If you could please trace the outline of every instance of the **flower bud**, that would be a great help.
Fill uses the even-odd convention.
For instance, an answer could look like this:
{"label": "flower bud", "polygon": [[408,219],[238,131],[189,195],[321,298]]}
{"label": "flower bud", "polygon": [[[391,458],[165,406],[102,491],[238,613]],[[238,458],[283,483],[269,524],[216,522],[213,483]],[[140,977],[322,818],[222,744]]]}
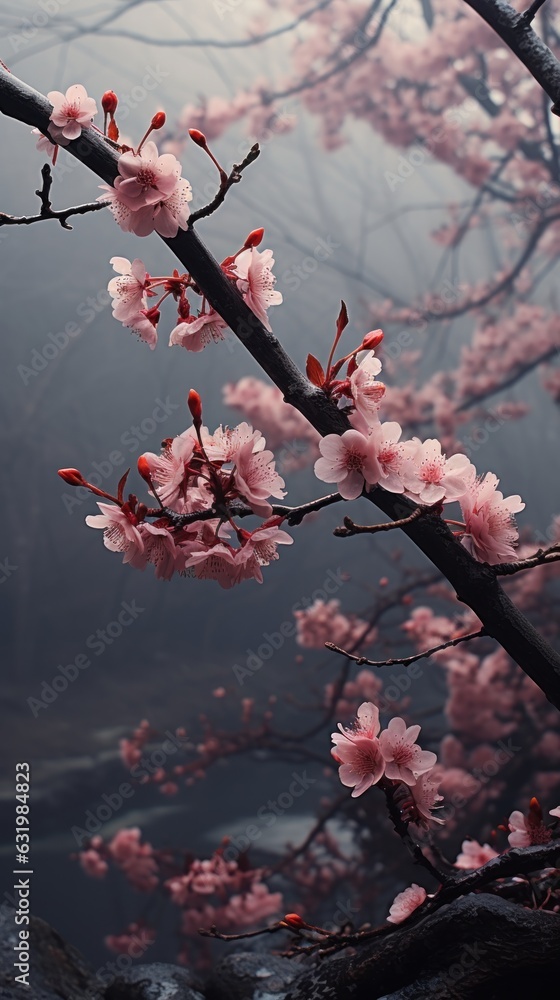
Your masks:
{"label": "flower bud", "polygon": [[166,114],[162,111],[158,111],[153,117],[151,121],[151,129],[158,130],[162,128],[165,124],[166,120]]}
{"label": "flower bud", "polygon": [[152,483],[150,470],[149,463],[145,455],[141,455],[137,461],[137,467],[139,475],[146,481],[151,488]]}
{"label": "flower bud", "polygon": [[193,423],[200,428],[202,421],[202,402],[199,394],[196,390],[192,389],[189,392],[187,401],[189,409],[193,418]]}
{"label": "flower bud", "polygon": [[264,228],[259,228],[254,230],[250,233],[246,239],[244,244],[244,248],[250,248],[258,246],[262,241],[264,234]]}
{"label": "flower bud", "polygon": [[283,917],[282,923],[283,923],[294,929],[301,929],[307,926],[306,922],[302,919],[300,915],[296,913],[289,913]]}
{"label": "flower bud", "polygon": [[115,112],[118,105],[118,99],[116,94],[111,90],[109,90],[104,93],[101,101],[103,110],[105,114],[114,115]]}
{"label": "flower bud", "polygon": [[195,128],[188,129],[191,138],[195,143],[203,148],[207,147],[207,143],[206,136],[201,131]]}
{"label": "flower bud", "polygon": [[58,475],[69,485],[78,487],[87,485],[81,473],[76,469],[68,468],[70,469],[64,469],[58,470]]}
{"label": "flower bud", "polygon": [[384,337],[383,331],[380,329],[371,331],[364,336],[361,347],[364,350],[374,350],[382,341]]}

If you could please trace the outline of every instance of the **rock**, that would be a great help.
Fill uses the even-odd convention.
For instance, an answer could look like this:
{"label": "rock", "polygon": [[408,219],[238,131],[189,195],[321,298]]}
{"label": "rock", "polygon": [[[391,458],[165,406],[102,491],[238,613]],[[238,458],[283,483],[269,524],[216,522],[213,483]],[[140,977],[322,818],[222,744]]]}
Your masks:
{"label": "rock", "polygon": [[[92,970],[78,951],[66,943],[57,932],[42,920],[32,917],[28,928],[15,927],[13,910],[2,914],[0,928],[0,1000],[104,1000],[103,992],[96,979]],[[18,932],[22,929],[29,929],[30,965],[29,986],[15,982],[15,976],[21,974],[14,967],[14,946],[18,939]]]}
{"label": "rock", "polygon": [[218,963],[205,987],[205,1000],[284,1000],[295,982],[302,972],[302,966],[295,960],[286,959],[276,956],[242,952],[228,955]]}
{"label": "rock", "polygon": [[103,1000],[204,1000],[203,996],[196,988],[197,984],[188,970],[180,967],[163,963],[154,963],[135,966],[119,974],[106,988]]}

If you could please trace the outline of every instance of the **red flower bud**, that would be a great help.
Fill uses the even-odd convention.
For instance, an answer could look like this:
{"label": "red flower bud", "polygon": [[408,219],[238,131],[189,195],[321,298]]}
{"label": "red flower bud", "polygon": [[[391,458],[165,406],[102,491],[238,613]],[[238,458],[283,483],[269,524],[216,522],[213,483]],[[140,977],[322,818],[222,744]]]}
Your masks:
{"label": "red flower bud", "polygon": [[384,337],[383,331],[380,329],[371,331],[364,336],[361,346],[363,350],[374,350],[382,341]]}
{"label": "red flower bud", "polygon": [[116,94],[111,90],[109,90],[104,93],[101,101],[103,110],[105,114],[114,115],[115,112],[118,105],[118,99]]}
{"label": "red flower bud", "polygon": [[199,394],[196,390],[192,389],[189,392],[187,401],[195,426],[200,426],[202,421],[202,401]]}
{"label": "red flower bud", "polygon": [[306,927],[307,925],[300,915],[296,913],[290,913],[285,915],[282,922],[290,927],[294,929],[301,929]]}
{"label": "red flower bud", "polygon": [[195,128],[188,129],[191,138],[195,143],[203,148],[207,147],[207,143],[206,136],[201,131]]}
{"label": "red flower bud", "polygon": [[264,234],[264,228],[259,228],[254,230],[250,233],[246,239],[244,244],[244,248],[250,248],[258,246],[262,241]]}
{"label": "red flower bud", "polygon": [[148,461],[144,455],[141,455],[137,461],[137,468],[140,475],[150,486],[152,485],[150,469]]}
{"label": "red flower bud", "polygon": [[166,114],[162,111],[158,111],[153,117],[151,123],[151,129],[158,130],[162,128],[165,124],[166,120]]}
{"label": "red flower bud", "polygon": [[64,469],[58,470],[58,474],[68,485],[77,486],[75,487],[87,485],[81,473],[76,469],[68,468],[70,469]]}

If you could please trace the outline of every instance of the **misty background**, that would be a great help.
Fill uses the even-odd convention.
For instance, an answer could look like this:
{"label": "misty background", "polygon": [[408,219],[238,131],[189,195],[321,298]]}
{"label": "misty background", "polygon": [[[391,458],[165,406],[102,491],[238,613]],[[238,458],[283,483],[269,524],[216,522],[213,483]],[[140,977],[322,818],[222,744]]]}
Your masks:
{"label": "misty background", "polygon": [[[101,534],[84,526],[85,515],[98,512],[93,498],[77,503],[55,470],[77,466],[86,476],[118,450],[125,459],[102,484],[111,491],[130,463],[130,488],[142,489],[134,470],[137,456],[189,426],[185,397],[192,386],[202,393],[208,427],[243,419],[222,403],[222,385],[246,375],[262,375],[249,355],[230,339],[197,355],[166,346],[176,316],[171,306],[161,315],[159,344],[153,353],[112,318],[106,292],[112,255],[141,256],[151,274],[167,274],[176,261],[155,234],[142,242],[120,230],[107,210],[71,221],[72,233],[53,222],[0,229],[2,473],[1,559],[14,568],[0,585],[3,736],[1,807],[6,844],[1,856],[8,890],[13,853],[14,764],[25,759],[32,767],[31,821],[34,874],[31,906],[100,966],[112,957],[102,945],[102,935],[119,931],[138,911],[115,881],[92,882],[68,856],[77,848],[70,831],[128,776],[117,756],[118,741],[144,718],[163,732],[184,724],[190,732],[202,711],[235,729],[239,696],[255,698],[262,709],[271,693],[279,696],[278,718],[295,726],[315,717],[308,708],[338,667],[322,655],[299,650],[293,638],[240,690],[232,668],[291,616],[292,606],[322,586],[329,572],[347,577],[336,595],[344,611],[364,611],[382,575],[398,579],[385,553],[398,544],[408,562],[424,565],[407,540],[338,540],[331,535],[342,514],[334,507],[293,532],[296,541],[264,572],[265,584],[247,583],[228,592],[211,583],[176,577],[169,584],[128,568],[103,547]],[[384,173],[396,170],[401,152],[388,146],[366,126],[346,123],[346,146],[327,153],[317,143],[318,126],[292,97],[281,110],[298,118],[293,131],[272,135],[217,214],[196,227],[217,259],[235,251],[254,227],[265,226],[264,247],[273,248],[283,305],[270,311],[273,330],[301,368],[309,351],[326,360],[341,299],[349,306],[348,351],[369,327],[367,303],[390,296],[405,304],[428,290],[442,291],[445,281],[474,281],[493,272],[499,259],[492,232],[471,237],[458,274],[435,274],[442,250],[429,236],[446,214],[427,209],[399,216],[396,210],[408,205],[466,198],[473,190],[430,158],[392,192]],[[271,72],[276,78],[288,69],[289,37],[248,49],[164,48],[121,38],[78,37],[70,43],[54,44],[50,25],[23,39],[17,25],[41,4],[0,5],[1,57],[14,72],[43,93],[81,82],[98,102],[108,88],[129,99],[131,113],[118,119],[122,133],[138,142],[154,113],[162,109],[173,122],[185,104],[203,95],[229,96]],[[169,799],[141,787],[102,833],[139,823],[153,845],[182,844],[207,857],[225,833],[235,833],[270,795],[284,790],[294,766],[240,759],[214,769],[205,780]],[[520,492],[527,506],[518,523],[545,532],[556,509],[557,470],[547,458],[558,431],[557,412],[534,372],[502,397],[531,403],[529,418],[509,421],[474,456],[478,469],[496,471],[505,494]],[[205,0],[161,0],[132,8],[122,25],[159,37],[242,38],[251,17],[268,9],[268,3],[246,1],[224,13]],[[42,159],[27,126],[1,119],[0,212],[35,214]],[[28,699],[86,648],[86,638],[118,617],[123,602],[134,602],[143,612],[52,704],[33,715]],[[97,179],[62,151],[59,163],[69,165],[53,182],[52,203],[57,209],[97,198]],[[473,321],[466,318],[444,332],[436,325],[422,340],[428,372],[451,366]],[[324,787],[321,768],[317,766],[315,791],[273,828],[268,851],[303,838]],[[180,157],[198,208],[217,175],[202,151],[190,143]],[[211,144],[219,160],[228,168],[252,140],[241,123]],[[33,359],[70,322],[82,329],[37,375],[25,375]],[[291,505],[323,493],[310,468],[286,476]],[[117,4],[60,3],[57,21],[97,17]],[[315,256],[321,240],[336,249],[297,285],[293,278],[304,259]],[[176,941],[162,937],[147,959],[174,958]],[[130,96],[148,73],[158,83],[140,102]],[[437,706],[442,687],[436,675],[421,697]],[[222,685],[232,694],[218,702],[211,692]],[[151,429],[162,401],[167,415]],[[144,441],[133,445],[144,422]]]}

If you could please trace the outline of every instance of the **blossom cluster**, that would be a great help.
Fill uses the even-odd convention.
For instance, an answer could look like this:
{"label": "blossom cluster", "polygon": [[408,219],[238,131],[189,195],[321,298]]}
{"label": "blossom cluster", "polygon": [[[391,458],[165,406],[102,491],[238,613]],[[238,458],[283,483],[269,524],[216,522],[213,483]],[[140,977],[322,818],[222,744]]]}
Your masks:
{"label": "blossom cluster", "polygon": [[416,741],[422,727],[416,725],[407,727],[405,721],[399,717],[392,718],[385,730],[381,731],[378,707],[370,702],[365,702],[358,708],[356,721],[352,727],[346,728],[339,723],[340,732],[332,734],[333,747],[331,753],[339,765],[339,779],[343,785],[353,788],[352,797],[358,797],[383,778],[402,783],[410,788],[413,801],[413,815],[416,822],[424,824],[428,821],[443,822],[432,815],[432,810],[441,799],[437,792],[438,783],[431,774],[437,761],[434,752],[422,750]]}
{"label": "blossom cluster", "polygon": [[[340,435],[328,434],[319,441],[320,458],[315,462],[315,474],[322,481],[335,484],[345,500],[355,499],[374,486],[380,486],[390,492],[403,495],[418,504],[432,506],[459,501],[463,517],[458,534],[464,547],[479,561],[495,564],[514,558],[518,532],[513,516],[525,507],[518,495],[506,497],[498,490],[499,480],[492,472],[478,477],[475,467],[465,455],[458,453],[448,457],[442,451],[441,443],[435,438],[401,441],[402,427],[395,421],[381,421],[379,411],[387,388],[378,378],[383,366],[375,353],[375,347],[382,342],[383,333],[379,330],[366,334],[359,348],[334,364],[330,362],[347,319],[344,304],[337,325],[337,332],[326,373],[311,355],[308,360],[308,376],[345,410],[353,427]],[[346,379],[336,377],[347,361]],[[357,357],[365,350],[365,357],[358,362]]]}
{"label": "blossom cluster", "polygon": [[[175,270],[172,275],[153,277],[149,275],[143,262],[138,258],[132,261],[122,257],[113,257],[110,262],[118,275],[107,284],[113,303],[113,315],[125,328],[129,328],[153,349],[156,345],[161,304],[171,295],[177,305],[177,322],[169,337],[169,346],[180,346],[192,352],[200,352],[211,343],[224,340],[227,324],[202,296],[201,306],[194,314],[187,292],[195,293],[197,287],[188,274],[180,274]],[[275,280],[272,271],[274,260],[271,250],[258,251],[257,247],[262,239],[264,230],[260,229],[251,233],[239,251],[222,262],[223,273],[237,288],[248,305],[267,328],[271,329],[267,314],[268,307],[282,303],[282,294],[274,288]],[[149,300],[157,296],[156,289],[160,289],[162,295],[150,306]]]}
{"label": "blossom cluster", "polygon": [[[77,857],[85,874],[97,879],[105,877],[111,863],[121,870],[128,882],[139,891],[152,892],[159,888],[181,911],[181,932],[187,943],[189,938],[198,938],[200,928],[214,925],[234,930],[258,927],[268,917],[281,913],[283,900],[281,892],[271,892],[263,881],[264,870],[247,868],[224,858],[224,848],[220,848],[209,859],[185,858],[185,864],[169,875],[171,856],[166,852],[158,852],[147,842],[142,843],[140,828],[121,828],[107,844],[100,836],[95,836]],[[107,937],[106,944],[112,951],[125,952],[131,939],[140,940],[144,950],[155,940],[155,932],[132,924],[125,932]]]}
{"label": "blossom cluster", "polygon": [[[175,572],[218,581],[222,587],[229,588],[243,580],[252,578],[262,583],[262,568],[278,558],[277,546],[292,543],[292,538],[279,527],[284,517],[274,515],[269,497],[284,498],[284,481],[276,471],[273,453],[266,449],[265,437],[245,422],[232,429],[219,426],[212,435],[201,423],[201,402],[197,392],[190,391],[189,402],[194,421],[193,426],[175,438],[166,439],[160,454],[147,452],[138,459],[138,469],[159,506],[150,509],[133,494],[124,500],[125,476],[119,485],[117,497],[88,484],[77,469],[60,470],[59,474],[68,484],[86,487],[110,502],[98,502],[100,514],[85,517],[89,526],[103,531],[104,544],[111,551],[121,553],[125,562],[140,570],[153,563],[157,578],[169,580]],[[238,526],[231,516],[236,504],[241,504],[244,513],[266,519],[250,532]],[[234,534],[238,545],[231,543]]]}

